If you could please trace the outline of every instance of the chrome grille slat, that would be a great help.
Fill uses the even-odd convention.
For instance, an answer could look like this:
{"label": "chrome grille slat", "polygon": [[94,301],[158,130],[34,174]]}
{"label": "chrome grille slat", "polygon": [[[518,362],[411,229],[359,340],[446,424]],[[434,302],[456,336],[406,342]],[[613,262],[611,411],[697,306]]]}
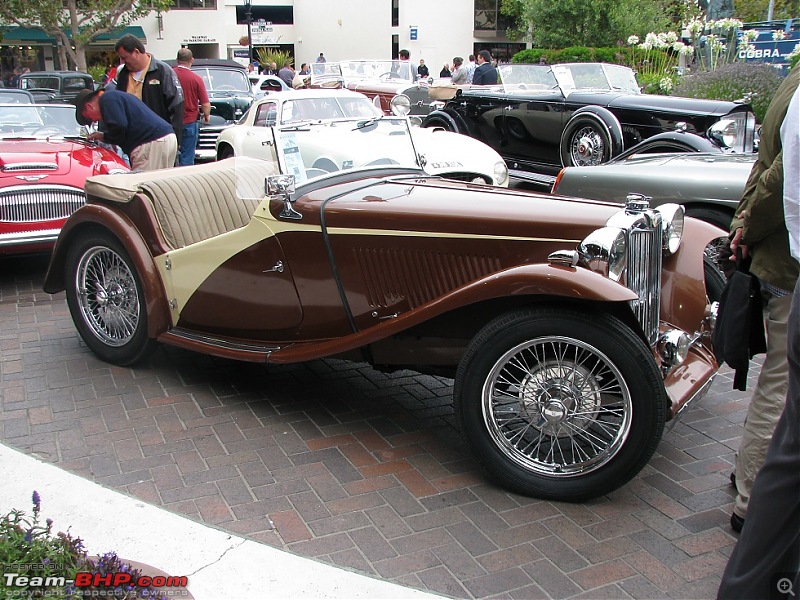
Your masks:
{"label": "chrome grille slat", "polygon": [[641,229],[635,229],[630,232],[627,257],[628,267],[626,279],[627,287],[637,294],[638,300],[632,301],[631,306],[650,344],[654,344],[658,338],[660,314],[660,285],[662,262],[660,227]]}
{"label": "chrome grille slat", "polygon": [[29,185],[27,186],[16,186],[0,190],[0,221],[11,222],[35,222],[66,218],[85,203],[85,193],[80,189],[64,186]]}
{"label": "chrome grille slat", "polygon": [[14,163],[3,166],[2,171],[6,173],[10,172],[31,171],[52,171],[58,169],[58,165],[54,162],[38,162],[36,163]]}

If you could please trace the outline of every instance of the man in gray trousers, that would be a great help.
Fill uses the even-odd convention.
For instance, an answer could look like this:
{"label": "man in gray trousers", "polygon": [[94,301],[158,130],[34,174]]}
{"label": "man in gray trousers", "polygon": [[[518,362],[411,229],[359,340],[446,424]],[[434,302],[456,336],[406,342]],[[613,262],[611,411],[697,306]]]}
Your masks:
{"label": "man in gray trousers", "polygon": [[[754,481],[745,523],[738,543],[730,557],[718,593],[718,599],[795,599],[800,592],[800,279],[794,289],[788,324],[788,390],[785,407],[776,427],[763,465]],[[784,217],[788,233],[791,256],[800,263],[800,87],[793,95],[781,128],[784,179],[783,186]]]}

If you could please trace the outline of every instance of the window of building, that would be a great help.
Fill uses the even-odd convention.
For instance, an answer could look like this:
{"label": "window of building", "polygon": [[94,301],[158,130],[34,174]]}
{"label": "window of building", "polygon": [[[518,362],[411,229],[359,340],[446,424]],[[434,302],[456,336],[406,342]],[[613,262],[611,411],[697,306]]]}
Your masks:
{"label": "window of building", "polygon": [[[258,6],[251,4],[250,9],[252,22],[263,21],[270,25],[290,25],[294,23],[293,14],[293,6]],[[246,24],[247,20],[246,14],[247,9],[243,4],[242,6],[236,5],[236,16],[238,24]]]}
{"label": "window of building", "polygon": [[394,28],[395,27],[399,26],[399,0],[392,0],[391,24]]}
{"label": "window of building", "polygon": [[217,9],[217,0],[173,0],[173,5],[172,9],[178,10],[197,9]]}
{"label": "window of building", "polygon": [[506,30],[513,24],[511,19],[500,12],[502,0],[474,0],[474,29],[477,31],[496,31],[499,35],[504,35]]}

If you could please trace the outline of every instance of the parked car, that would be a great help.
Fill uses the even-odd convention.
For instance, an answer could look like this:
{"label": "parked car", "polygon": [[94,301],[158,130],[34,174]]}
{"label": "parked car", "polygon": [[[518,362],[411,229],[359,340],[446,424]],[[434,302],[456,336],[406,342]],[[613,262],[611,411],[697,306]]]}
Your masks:
{"label": "parked car", "polygon": [[387,117],[337,125],[345,135],[358,133],[373,151],[373,162],[329,173],[313,167],[334,126],[302,124],[271,128],[278,163],[244,157],[156,172],[89,178],[86,185],[88,204],[70,217],[58,241],[43,286],[48,293],[64,291],[79,336],[100,359],[122,366],[137,363],[159,342],[217,356],[266,364],[284,364],[329,357],[366,361],[383,370],[409,369],[455,377],[454,404],[463,432],[478,459],[497,480],[516,492],[557,500],[578,501],[608,493],[630,480],[648,461],[659,442],[665,425],[707,390],[717,369],[709,338],[713,320],[704,286],[703,249],[719,230],[699,220],[685,219],[678,204],[650,208],[638,198],[623,206],[601,201],[584,201],[445,180],[427,175],[420,167],[407,119]]}
{"label": "parked car", "polygon": [[343,87],[347,89],[365,94],[387,115],[398,114],[409,114],[413,116],[428,115],[431,100],[427,91],[433,78],[417,78],[416,65],[408,61],[388,60],[351,60],[325,66],[324,75],[319,74],[320,67],[312,65],[312,86],[316,86],[319,79],[321,82],[320,87],[329,87],[334,76],[334,70],[338,68]]}
{"label": "parked car", "polygon": [[255,98],[257,99],[269,94],[267,93],[286,91],[292,89],[283,80],[276,76],[272,75],[261,75],[249,74],[248,78],[251,84],[251,88]]}
{"label": "parked car", "polygon": [[0,255],[48,251],[52,249],[62,225],[70,214],[84,204],[83,186],[87,177],[107,173],[121,173],[130,170],[117,153],[79,138],[80,128],[75,119],[75,107],[70,105],[5,103],[0,105]]}
{"label": "parked car", "polygon": [[[225,129],[217,140],[217,158],[222,159],[234,156],[247,156],[277,161],[275,150],[270,144],[273,135],[270,126],[296,126],[312,122],[319,124],[336,122],[340,124],[349,122],[355,133],[344,131],[342,126],[337,127],[327,139],[330,147],[316,159],[314,167],[332,171],[347,168],[343,161],[361,165],[374,161],[382,150],[365,144],[363,130],[357,127],[367,119],[380,118],[383,113],[363,94],[340,89],[305,89],[268,96],[256,102],[237,125]],[[416,149],[425,159],[424,169],[427,173],[457,180],[508,187],[508,172],[502,157],[495,151],[479,141],[439,129],[425,129],[414,127],[411,134]]]}
{"label": "parked car", "polygon": [[624,200],[629,193],[638,193],[650,197],[652,206],[674,202],[684,205],[687,215],[701,219],[723,229],[727,232],[755,159],[756,154],[693,153],[673,153],[669,154],[640,154],[613,160],[606,164],[589,167],[565,167],[559,174],[551,192],[556,194],[586,198]]}
{"label": "parked car", "polygon": [[750,106],[744,103],[642,94],[632,69],[618,65],[595,63],[549,65],[503,65],[499,69],[502,84],[451,89],[452,96],[441,109],[432,111],[424,120],[423,126],[438,126],[477,138],[496,149],[505,159],[513,176],[536,179],[538,173],[550,177],[550,184],[562,166],[588,166],[604,163],[644,140],[665,138],[665,147],[674,148],[676,130],[688,134],[678,139],[683,151],[707,150],[709,140],[724,151],[747,154],[753,151],[755,118]]}
{"label": "parked car", "polygon": [[[221,131],[238,121],[255,99],[246,68],[236,61],[221,59],[194,59],[191,69],[203,79],[206,87],[211,105],[211,114],[210,123],[206,124],[200,119],[199,135],[196,149],[195,160],[199,162],[214,160],[216,141]],[[172,66],[176,64],[174,60],[165,61]]]}
{"label": "parked car", "polygon": [[30,104],[35,102],[33,95],[29,92],[25,90],[10,88],[0,88],[0,104],[12,104],[17,103]]}
{"label": "parked car", "polygon": [[91,75],[82,72],[72,71],[36,71],[20,75],[19,87],[31,93],[37,103],[70,103],[82,89],[95,90],[95,83]]}

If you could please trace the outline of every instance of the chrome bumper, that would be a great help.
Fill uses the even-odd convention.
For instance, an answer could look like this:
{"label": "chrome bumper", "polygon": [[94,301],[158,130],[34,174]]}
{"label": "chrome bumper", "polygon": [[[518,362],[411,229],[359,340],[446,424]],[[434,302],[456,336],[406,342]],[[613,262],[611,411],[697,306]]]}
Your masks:
{"label": "chrome bumper", "polygon": [[0,234],[0,248],[12,247],[30,245],[38,245],[48,243],[55,243],[61,229],[50,229],[44,230],[19,232]]}

